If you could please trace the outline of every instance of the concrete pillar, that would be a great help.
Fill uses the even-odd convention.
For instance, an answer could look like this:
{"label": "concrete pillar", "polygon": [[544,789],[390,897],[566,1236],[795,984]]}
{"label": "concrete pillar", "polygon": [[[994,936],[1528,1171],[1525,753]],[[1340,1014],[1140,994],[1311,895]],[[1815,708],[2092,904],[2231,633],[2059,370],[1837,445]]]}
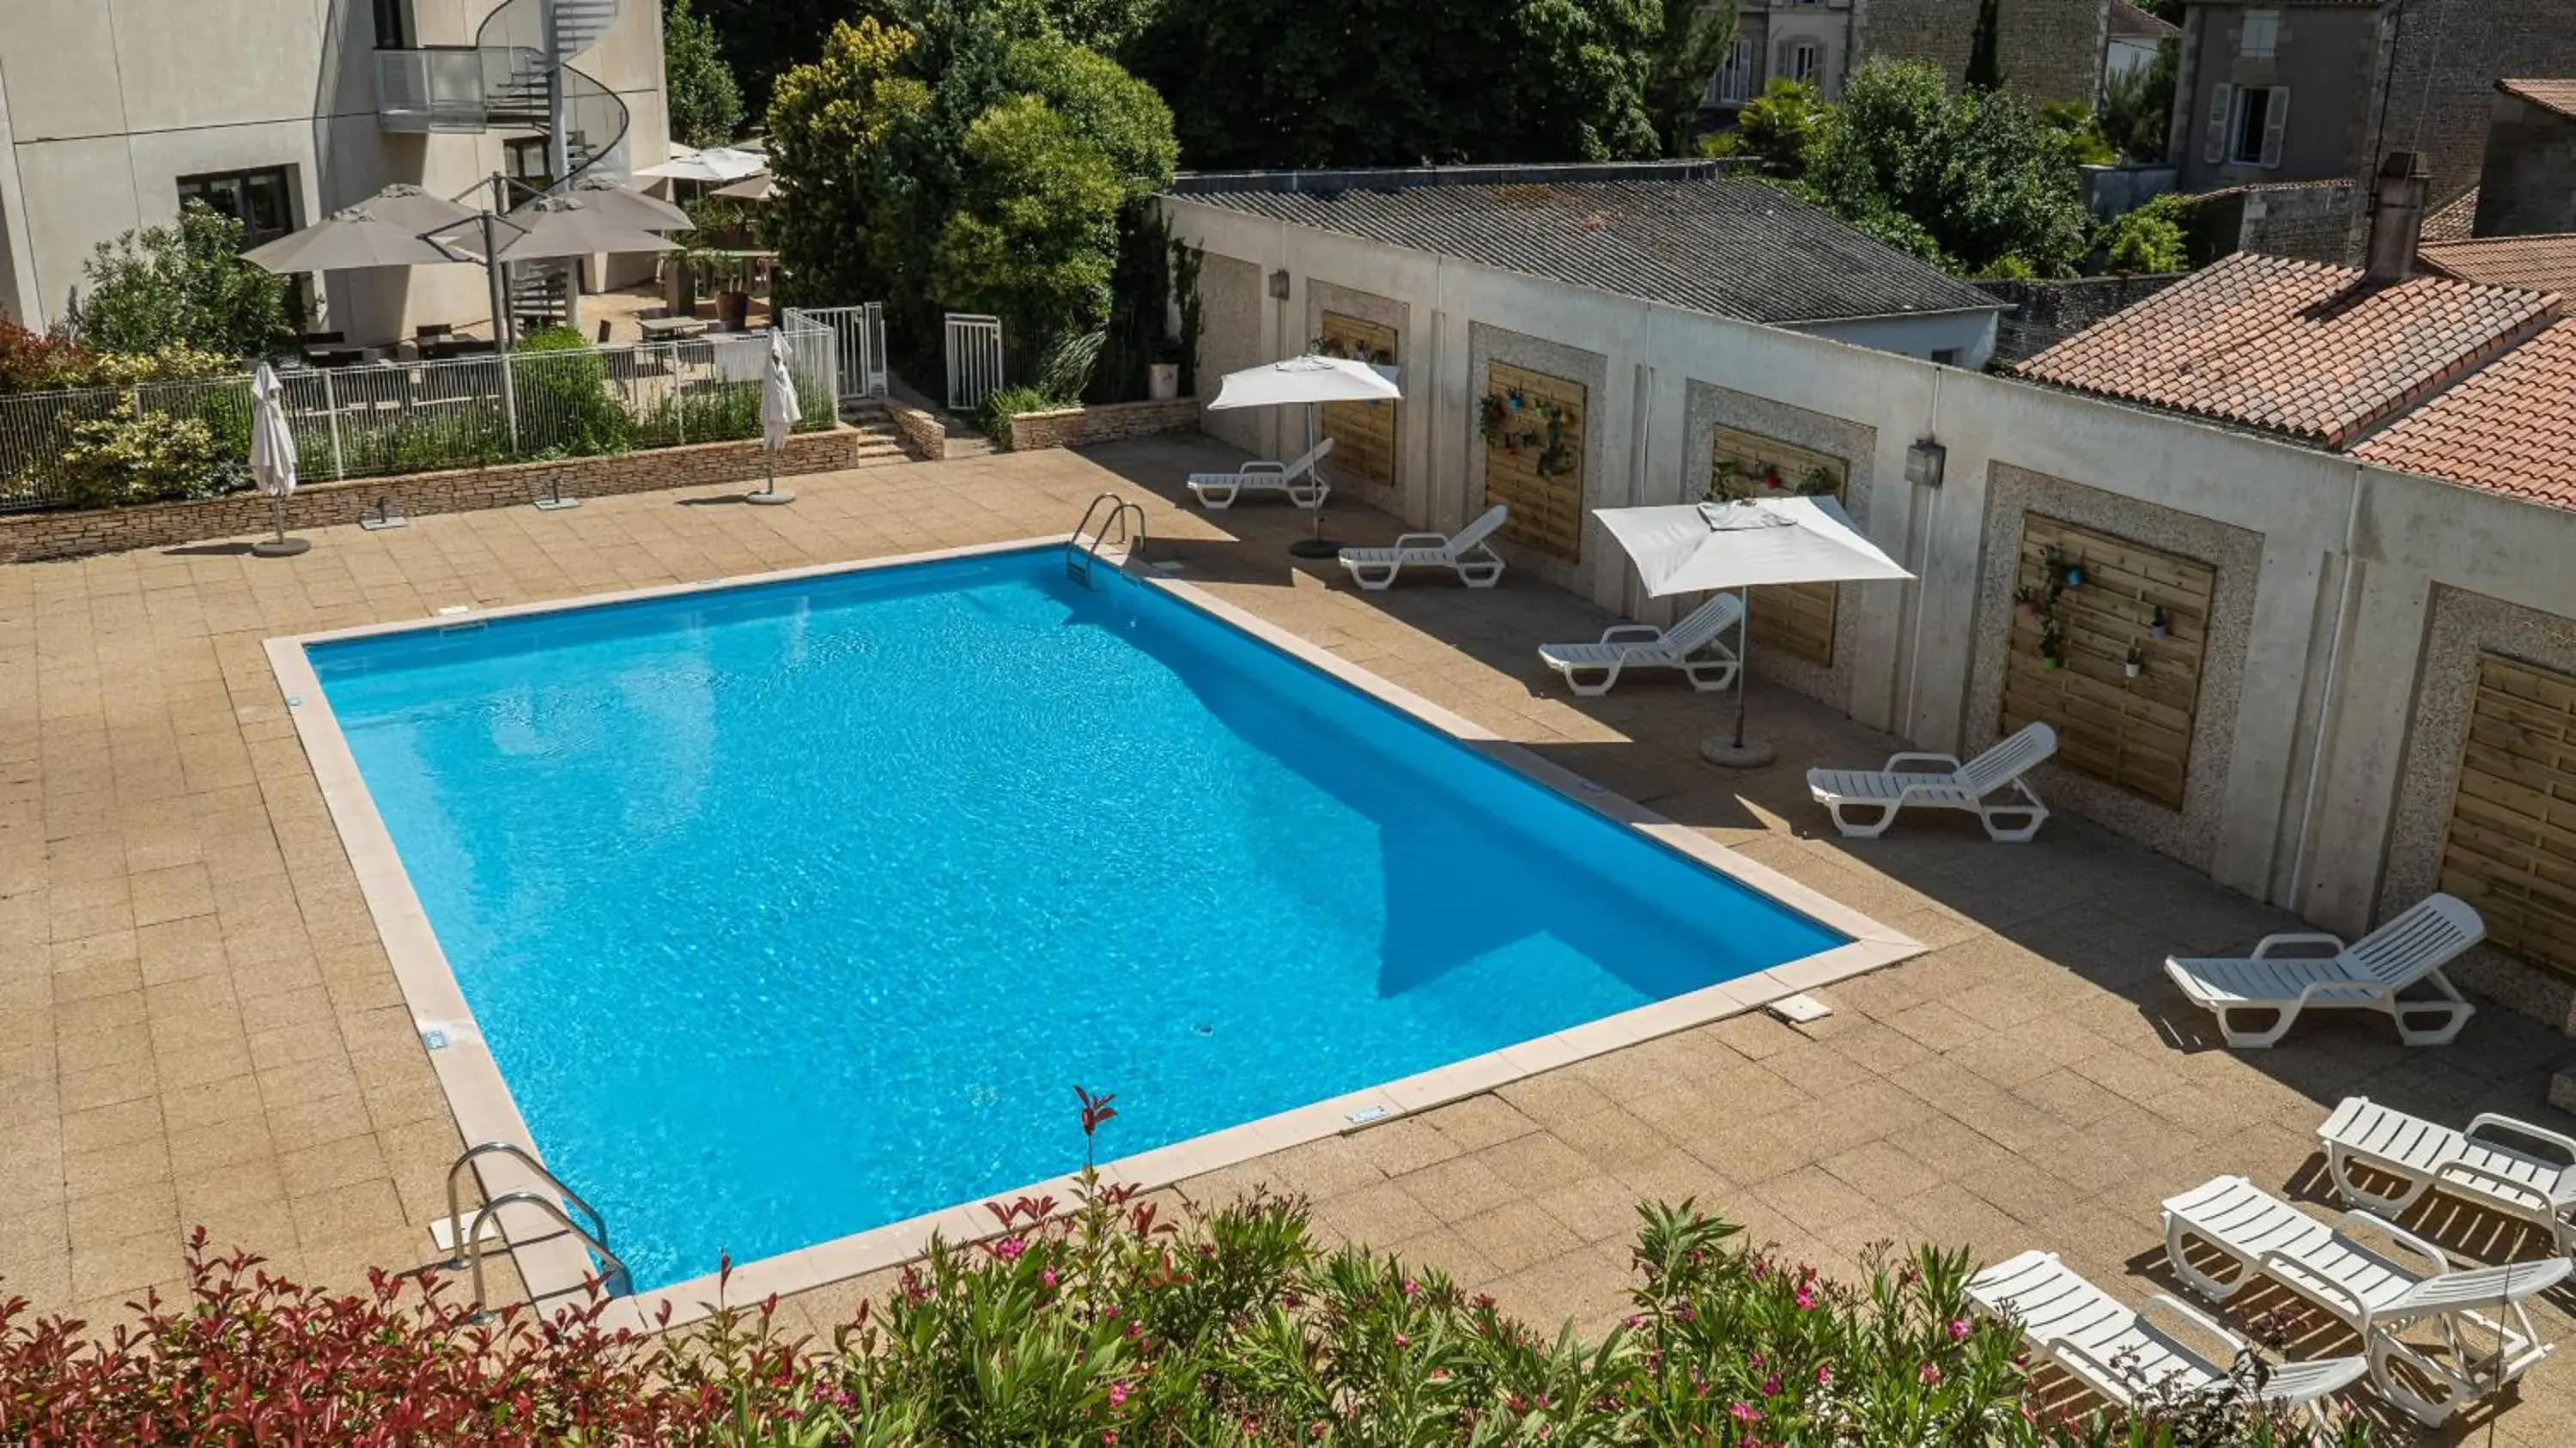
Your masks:
{"label": "concrete pillar", "polygon": [[2322,782],[2306,813],[2306,846],[2293,864],[2291,909],[2325,928],[2353,935],[2370,925],[2395,812],[2406,737],[2429,624],[2433,578],[2427,571],[2371,561],[2362,566],[2337,678],[2328,696],[2320,733],[2324,756],[2315,776]]}
{"label": "concrete pillar", "polygon": [[2325,682],[2330,647],[2320,647],[2320,634],[2329,635],[2337,598],[2325,591],[2331,580],[2339,593],[2341,569],[2328,569],[2326,557],[2310,545],[2274,534],[2265,538],[2224,794],[2221,800],[2209,873],[2221,883],[2259,899],[2272,896],[2277,852],[2296,849],[2296,827],[2284,829],[2284,802],[2291,789],[2305,790],[2296,768],[2313,756],[2302,718],[2314,722],[2310,701],[2332,709]]}

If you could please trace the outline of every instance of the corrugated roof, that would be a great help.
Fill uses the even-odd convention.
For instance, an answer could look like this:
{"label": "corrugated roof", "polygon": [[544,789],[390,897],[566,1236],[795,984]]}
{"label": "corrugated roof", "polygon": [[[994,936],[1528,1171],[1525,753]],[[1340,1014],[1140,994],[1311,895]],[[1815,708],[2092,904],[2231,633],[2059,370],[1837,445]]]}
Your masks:
{"label": "corrugated roof", "polygon": [[2032,358],[2014,370],[2024,377],[2098,395],[2189,413],[2339,448],[2545,326],[2551,297],[2427,276],[2384,287],[2365,287],[2361,270],[2240,252]]}
{"label": "corrugated roof", "polygon": [[2576,119],[2576,78],[2524,79],[2508,78],[2497,81],[2499,89],[2541,107]]}
{"label": "corrugated roof", "polygon": [[2558,293],[2563,304],[2576,298],[2576,232],[2424,243],[2419,247],[2418,260],[2452,278],[2483,284]]}
{"label": "corrugated roof", "polygon": [[2375,463],[2563,507],[2576,508],[2576,319],[2559,323],[2357,447],[2353,454]]}
{"label": "corrugated roof", "polygon": [[[1649,179],[1499,180],[1471,171],[1472,180],[1441,179],[1441,172],[1201,175],[1180,178],[1175,198],[1728,317],[1774,324],[1850,319],[1889,314],[1998,309],[1995,299],[1760,182],[1678,174],[1668,166]],[[1616,168],[1581,168],[1588,177]]]}

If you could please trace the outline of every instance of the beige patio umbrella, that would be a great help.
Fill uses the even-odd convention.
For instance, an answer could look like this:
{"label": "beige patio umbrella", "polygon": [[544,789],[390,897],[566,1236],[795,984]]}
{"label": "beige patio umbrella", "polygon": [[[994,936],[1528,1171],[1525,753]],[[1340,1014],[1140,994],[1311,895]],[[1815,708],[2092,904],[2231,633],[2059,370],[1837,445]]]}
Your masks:
{"label": "beige patio umbrella", "polygon": [[777,188],[775,174],[764,172],[739,182],[720,187],[709,193],[715,196],[766,202],[774,196]]}
{"label": "beige patio umbrella", "polygon": [[696,224],[686,211],[671,202],[625,186],[605,177],[586,176],[576,181],[568,194],[610,220],[644,231],[692,230]]}
{"label": "beige patio umbrella", "polygon": [[422,238],[421,233],[467,221],[475,212],[408,186],[395,186],[331,215],[323,221],[244,252],[243,259],[272,272],[295,273],[419,265],[440,265],[456,260]]}
{"label": "beige patio umbrella", "polygon": [[620,221],[580,196],[546,196],[528,203],[501,217],[486,211],[472,218],[476,229],[458,238],[461,225],[445,227],[427,238],[451,260],[482,261],[490,274],[495,339],[509,337],[504,270],[510,263],[578,258],[603,253],[658,253],[680,249],[664,237]]}

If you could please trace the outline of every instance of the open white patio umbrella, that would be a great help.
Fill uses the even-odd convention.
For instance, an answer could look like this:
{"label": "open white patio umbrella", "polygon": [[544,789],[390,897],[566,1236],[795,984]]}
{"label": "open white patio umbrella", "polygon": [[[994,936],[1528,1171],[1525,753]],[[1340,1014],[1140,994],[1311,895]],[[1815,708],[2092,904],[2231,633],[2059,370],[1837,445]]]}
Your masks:
{"label": "open white patio umbrella", "polygon": [[694,229],[696,224],[686,211],[674,203],[622,185],[607,177],[585,176],[575,182],[568,194],[611,222],[650,232]]}
{"label": "open white patio umbrella", "polygon": [[[1402,400],[1398,383],[1366,362],[1308,354],[1235,372],[1222,377],[1218,397],[1208,405],[1209,410],[1296,405],[1306,405],[1306,447],[1311,450],[1316,436],[1316,405],[1332,402],[1385,402]],[[1322,536],[1322,513],[1318,509],[1314,537],[1291,544],[1290,551],[1300,557],[1328,557],[1337,554],[1342,544]]]}
{"label": "open white patio umbrella", "polygon": [[[668,252],[679,249],[677,243],[611,216],[607,209],[579,196],[543,196],[501,216],[487,211],[469,217],[473,231],[461,223],[443,228],[428,238],[445,254],[443,259],[480,261],[489,273],[495,339],[509,338],[507,290],[503,271],[510,263],[580,258],[596,254]],[[568,298],[567,324],[578,327],[577,284]]]}
{"label": "open white patio umbrella", "polygon": [[[1795,583],[1909,579],[1913,576],[1858,532],[1841,506],[1826,498],[1788,497],[1660,506],[1596,509],[1595,514],[1633,559],[1650,597]],[[1743,632],[1736,686],[1737,704],[1733,741],[1705,740],[1701,752],[1712,763],[1748,768],[1769,762],[1773,752],[1767,744],[1746,744],[1745,693],[1749,654],[1749,621]]]}
{"label": "open white patio umbrella", "polygon": [[773,198],[777,189],[776,177],[771,173],[764,172],[742,181],[716,188],[710,194],[715,196],[765,202]]}
{"label": "open white patio umbrella", "polygon": [[636,169],[632,174],[642,178],[682,180],[711,184],[721,184],[740,180],[769,169],[769,157],[758,153],[729,147],[712,147],[695,151],[675,147],[672,159],[654,166]]}
{"label": "open white patio umbrella", "polygon": [[790,350],[783,331],[772,330],[762,379],[761,410],[764,449],[767,463],[766,487],[746,495],[747,501],[758,504],[782,504],[794,501],[794,493],[776,488],[777,459],[802,414],[791,372]]}
{"label": "open white patio umbrella", "polygon": [[259,363],[252,378],[252,403],[250,464],[255,485],[272,500],[276,536],[252,545],[251,552],[260,557],[289,557],[309,551],[310,541],[285,535],[286,501],[297,485],[297,448],[284,411],[280,385],[272,367],[265,361]]}

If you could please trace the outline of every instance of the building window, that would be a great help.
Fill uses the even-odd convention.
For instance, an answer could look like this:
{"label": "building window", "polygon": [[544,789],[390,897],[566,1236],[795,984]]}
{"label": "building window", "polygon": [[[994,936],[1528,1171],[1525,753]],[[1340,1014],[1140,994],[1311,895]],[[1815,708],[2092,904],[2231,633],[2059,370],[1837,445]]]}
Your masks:
{"label": "building window", "polygon": [[2238,90],[2229,135],[2228,160],[2233,165],[2279,166],[2288,102],[2286,87],[2243,87]]}
{"label": "building window", "polygon": [[505,172],[509,178],[531,189],[542,191],[551,185],[553,179],[550,173],[550,146],[547,137],[513,138],[505,142]]}
{"label": "building window", "polygon": [[1814,83],[1822,67],[1823,53],[1821,44],[1809,41],[1791,44],[1786,70],[1789,78],[1800,83]]}
{"label": "building window", "polygon": [[2279,12],[2272,10],[2247,10],[2243,17],[2239,51],[2241,59],[2271,59],[2276,55],[2280,17]]}
{"label": "building window", "polygon": [[390,50],[416,49],[412,19],[411,0],[373,0],[375,48]]}
{"label": "building window", "polygon": [[1737,38],[1733,43],[1716,77],[1714,95],[1717,102],[1723,104],[1741,104],[1750,100],[1755,93],[1759,64],[1759,47],[1757,41]]}
{"label": "building window", "polygon": [[1960,365],[1962,356],[1961,349],[1953,348],[1933,349],[1929,359],[1938,365],[1955,367]]}
{"label": "building window", "polygon": [[201,201],[212,209],[241,223],[244,229],[243,245],[246,250],[294,230],[292,188],[286,167],[179,177],[175,187],[182,208],[190,201]]}

